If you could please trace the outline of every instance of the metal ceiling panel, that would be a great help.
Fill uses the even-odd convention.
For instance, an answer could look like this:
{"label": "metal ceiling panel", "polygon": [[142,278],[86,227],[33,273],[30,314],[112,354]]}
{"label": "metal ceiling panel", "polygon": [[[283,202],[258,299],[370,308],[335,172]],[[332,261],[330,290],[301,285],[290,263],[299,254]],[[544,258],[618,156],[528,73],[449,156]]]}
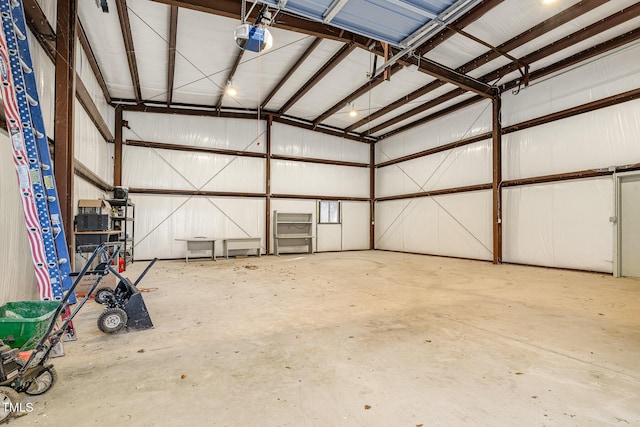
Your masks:
{"label": "metal ceiling panel", "polygon": [[233,39],[233,33],[238,24],[236,20],[181,8],[178,15],[178,27],[176,47],[176,57],[173,102],[178,103],[197,104],[215,106],[221,90],[226,84],[226,71],[231,67],[238,49]]}
{"label": "metal ceiling panel", "polygon": [[341,99],[359,87],[367,81],[366,73],[370,70],[370,54],[362,50],[356,50],[352,52],[343,60],[291,108],[287,113],[294,116],[307,119],[315,119],[318,115],[318,111],[324,111],[334,105],[337,99]]}
{"label": "metal ceiling panel", "polygon": [[425,57],[450,68],[455,69],[481,55],[487,52],[488,48],[460,34],[455,34],[449,38],[446,42],[438,46],[426,54]]}
{"label": "metal ceiling panel", "polygon": [[331,24],[375,39],[385,41],[399,46],[403,40],[416,31],[423,25],[433,18],[421,16],[402,6],[386,0],[349,0],[332,21]]}
{"label": "metal ceiling panel", "polygon": [[127,56],[122,36],[118,15],[114,7],[112,13],[104,13],[96,7],[95,2],[80,1],[78,5],[78,12],[79,18],[82,23],[90,43],[94,48],[96,59],[105,79],[111,98],[122,98],[131,99],[135,98],[131,77],[127,60]]}
{"label": "metal ceiling panel", "polygon": [[273,28],[269,29],[274,39],[274,47],[268,51],[260,54],[248,51],[244,54],[233,79],[233,83],[238,92],[236,99],[225,97],[223,101],[223,107],[246,108],[256,110],[259,105],[275,86],[298,56],[302,54],[314,38],[312,37],[293,32]]}
{"label": "metal ceiling panel", "polygon": [[166,100],[167,82],[168,41],[169,27],[169,15],[170,7],[160,4],[137,0],[127,2],[129,11],[131,30],[134,43],[142,96],[144,100],[161,101]]}
{"label": "metal ceiling panel", "polygon": [[[449,101],[443,103],[438,106],[399,122],[376,133],[372,136],[378,137],[392,131],[412,123],[422,118],[423,118],[473,97],[477,95],[471,93],[466,93]],[[476,133],[472,125],[467,132],[460,139],[471,137]],[[475,118],[471,118],[469,122],[473,122]],[[490,111],[490,103],[489,108]]]}
{"label": "metal ceiling panel", "polygon": [[518,35],[525,30],[533,27],[548,19],[575,4],[580,2],[580,0],[564,0],[543,6],[540,1],[505,0],[502,5],[491,10],[481,19],[474,22],[465,28],[467,32],[494,46],[497,46]]}
{"label": "metal ceiling panel", "polygon": [[[321,0],[317,1],[307,0],[288,0],[282,10],[303,16],[313,20],[329,23],[334,26],[381,41],[400,46],[401,42],[455,4],[458,0]],[[266,0],[262,2],[277,7],[279,0]]]}
{"label": "metal ceiling panel", "polygon": [[384,82],[367,93],[354,100],[353,105],[358,113],[357,117],[353,118],[348,115],[349,109],[347,106],[323,122],[328,125],[345,128],[357,121],[362,119],[399,99],[402,95],[411,93],[416,90],[426,85],[434,79],[426,74],[404,68],[404,69],[393,75],[390,81]]}
{"label": "metal ceiling panel", "polygon": [[637,0],[618,0],[611,1],[604,5],[577,18],[566,24],[559,27],[513,51],[513,55],[519,58],[527,54],[564,38],[571,34],[605,18],[621,10],[637,3]]}
{"label": "metal ceiling panel", "polygon": [[299,89],[312,77],[314,73],[328,61],[343,45],[343,43],[327,40],[323,40],[316,50],[291,77],[275,95],[266,107],[268,110],[275,111],[279,110],[291,97]]}
{"label": "metal ceiling panel", "polygon": [[[599,43],[604,42],[617,36],[627,33],[627,32],[640,27],[640,17],[636,17],[620,25],[613,27],[606,31],[599,33],[584,41],[576,43],[565,49],[552,55],[550,55],[532,64],[531,69],[533,71],[548,66],[591,47]],[[506,82],[514,79],[513,78],[509,79],[511,80],[503,79]],[[634,45],[640,43],[635,41]]]}
{"label": "metal ceiling panel", "polygon": [[[355,129],[356,132],[364,132],[377,126],[391,119],[415,108],[423,104],[428,101],[455,89],[456,87],[450,84],[446,84],[441,87],[434,90],[428,94],[420,97],[410,102],[405,103],[404,105],[377,119],[371,121],[359,128]],[[380,133],[387,133],[391,127],[383,129]],[[363,114],[370,114],[367,110]]]}

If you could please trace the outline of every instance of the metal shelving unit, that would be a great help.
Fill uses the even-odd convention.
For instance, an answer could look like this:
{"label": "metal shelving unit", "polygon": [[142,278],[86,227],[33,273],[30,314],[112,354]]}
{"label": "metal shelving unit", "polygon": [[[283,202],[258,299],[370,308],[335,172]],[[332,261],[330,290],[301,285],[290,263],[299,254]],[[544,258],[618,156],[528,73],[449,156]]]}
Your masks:
{"label": "metal shelving unit", "polygon": [[274,255],[280,255],[280,248],[295,248],[291,253],[298,252],[302,252],[313,253],[313,228],[312,213],[285,213],[274,211],[273,219],[274,245]]}
{"label": "metal shelving unit", "polygon": [[135,204],[128,199],[110,199],[108,201],[114,210],[114,213],[111,217],[112,229],[121,231],[120,240],[123,244],[123,247],[121,253],[125,260],[126,265],[133,263],[134,259],[135,218]]}

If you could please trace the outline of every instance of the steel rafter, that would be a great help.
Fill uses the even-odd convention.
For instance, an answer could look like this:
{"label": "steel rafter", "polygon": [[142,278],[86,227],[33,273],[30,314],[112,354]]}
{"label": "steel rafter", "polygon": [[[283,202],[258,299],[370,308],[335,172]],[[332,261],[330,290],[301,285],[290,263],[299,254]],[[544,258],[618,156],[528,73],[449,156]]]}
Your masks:
{"label": "steel rafter", "polygon": [[168,57],[167,80],[167,106],[171,105],[172,102],[175,72],[176,54],[177,33],[178,15],[178,6],[171,6],[170,12],[169,25],[170,31],[169,36]]}
{"label": "steel rafter", "polygon": [[142,99],[138,70],[134,46],[126,0],[116,0],[116,5],[120,23],[123,40],[127,56],[128,63],[133,87],[136,101],[141,103]]}

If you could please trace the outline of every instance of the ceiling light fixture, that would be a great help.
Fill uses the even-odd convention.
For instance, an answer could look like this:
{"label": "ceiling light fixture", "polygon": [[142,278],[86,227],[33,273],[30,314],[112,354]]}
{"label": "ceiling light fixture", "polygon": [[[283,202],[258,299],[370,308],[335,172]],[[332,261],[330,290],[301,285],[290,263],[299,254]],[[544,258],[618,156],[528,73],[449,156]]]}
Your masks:
{"label": "ceiling light fixture", "polygon": [[231,97],[236,97],[238,93],[237,94],[237,90],[234,86],[233,88],[232,82],[230,79],[227,83],[225,90],[225,94]]}
{"label": "ceiling light fixture", "polygon": [[556,0],[541,0],[541,4],[544,5],[549,5],[556,2]]}
{"label": "ceiling light fixture", "polygon": [[358,113],[358,112],[355,108],[354,104],[350,104],[349,115],[349,117],[353,118],[357,117]]}

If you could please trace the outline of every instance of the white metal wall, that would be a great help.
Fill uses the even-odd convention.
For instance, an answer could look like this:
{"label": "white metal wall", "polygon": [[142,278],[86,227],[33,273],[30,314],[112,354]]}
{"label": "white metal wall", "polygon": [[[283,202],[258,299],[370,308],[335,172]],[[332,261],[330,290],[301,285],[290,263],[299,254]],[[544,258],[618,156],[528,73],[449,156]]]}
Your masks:
{"label": "white metal wall", "polygon": [[[221,238],[254,237],[263,237],[262,248],[266,247],[264,242],[265,230],[265,200],[256,198],[233,198],[190,196],[178,196],[133,194],[132,199],[135,204],[135,259],[168,258],[180,258],[186,255],[186,243],[175,239],[199,236],[209,236]],[[217,247],[216,251],[218,255],[222,255],[222,249]]]}
{"label": "white metal wall", "polygon": [[[322,197],[368,198],[370,190],[369,177],[369,168],[363,167],[310,163],[291,160],[275,160],[271,160],[271,193],[275,195],[282,194],[308,196],[319,196],[316,200],[271,199],[271,211],[312,213],[316,223],[317,203]],[[274,123],[272,127],[271,150],[273,155],[287,156],[351,162],[369,164],[370,146],[367,144],[286,125]],[[321,225],[314,227],[315,243],[316,251],[369,249],[369,203],[357,201],[341,201],[342,225]]]}
{"label": "white metal wall", "polygon": [[[376,202],[375,216],[375,248],[382,249],[480,259],[492,259],[492,225],[491,218],[492,200],[490,191],[476,191],[435,197]],[[491,141],[486,140],[431,155],[376,169],[376,197],[383,197],[488,183],[492,181]],[[491,102],[483,101],[435,121],[383,140],[376,146],[376,162],[380,163],[491,131]]]}
{"label": "white metal wall", "polygon": [[[507,188],[503,189],[503,261],[508,262],[612,272],[614,237],[613,224],[608,220],[614,214],[614,183],[612,177],[604,177]],[[640,101],[636,100],[503,135],[503,181],[588,170],[609,170],[640,163]],[[430,198],[377,202],[376,207],[376,248],[485,259],[491,259],[491,190]],[[588,103],[640,87],[640,44],[635,44],[531,85],[518,93],[504,92],[501,121],[504,127]],[[491,142],[483,141],[463,147],[378,169],[376,176],[376,197],[381,197],[491,182]],[[379,163],[491,131],[491,110],[489,102],[483,102],[438,120],[379,142],[375,160]],[[450,197],[458,203],[449,209],[443,201]]]}
{"label": "white metal wall", "polygon": [[492,231],[491,224],[492,200],[491,191],[478,191],[474,192],[380,202],[376,203],[375,232],[375,248],[389,250],[488,260],[492,259]]}
{"label": "white metal wall", "polygon": [[[614,180],[610,177],[591,179],[509,188],[504,191],[503,216],[503,261],[611,272],[613,268],[614,228],[609,218],[614,215]],[[602,170],[640,163],[640,100],[635,100],[509,134],[503,137],[503,176],[505,180],[587,170]],[[517,94],[505,93],[503,99],[503,126],[542,116],[640,87],[640,44],[613,53],[533,85]]]}
{"label": "white metal wall", "polygon": [[0,247],[0,298],[0,304],[9,301],[38,299],[38,294],[31,255],[18,188],[18,184],[13,159],[10,142],[6,131],[0,129],[0,234],[3,238],[3,243]]}
{"label": "white metal wall", "polygon": [[[186,244],[174,239],[202,235],[218,237],[261,237],[266,249],[265,236],[266,206],[264,197],[197,197],[132,194],[131,198],[136,204],[136,259],[146,259],[154,257],[177,258],[185,256]],[[159,149],[124,145],[123,150],[123,184],[131,188],[198,191],[212,191],[266,194],[266,159],[182,150]],[[237,150],[266,153],[266,125],[264,121],[131,112],[125,112],[124,117],[131,129],[124,128],[124,140],[136,140],[195,147]],[[369,197],[369,168],[272,159],[271,164],[271,194],[308,196],[353,197]],[[271,141],[272,155],[369,163],[369,145],[284,125],[273,124]],[[343,202],[343,226],[336,245],[346,250],[368,248],[369,202]],[[271,199],[271,210],[313,213],[315,219],[317,200]]]}

